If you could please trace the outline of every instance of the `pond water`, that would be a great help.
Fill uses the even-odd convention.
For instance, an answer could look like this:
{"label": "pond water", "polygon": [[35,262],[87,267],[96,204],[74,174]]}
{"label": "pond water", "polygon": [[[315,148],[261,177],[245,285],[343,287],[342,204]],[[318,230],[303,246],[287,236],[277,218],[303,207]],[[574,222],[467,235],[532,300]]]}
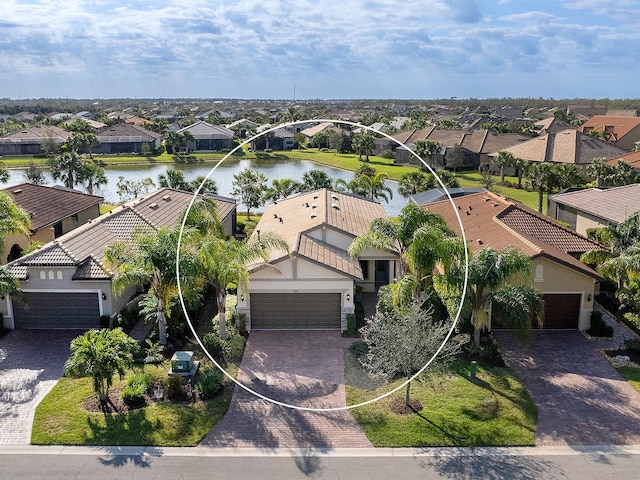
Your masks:
{"label": "pond water", "polygon": [[[251,168],[264,174],[270,183],[272,179],[290,178],[301,182],[304,173],[314,169],[324,170],[333,180],[342,179],[349,181],[353,178],[353,172],[316,164],[307,160],[275,159],[264,160],[244,159],[229,159],[218,166],[209,178],[216,182],[219,194],[225,196],[231,196],[233,176],[246,168]],[[149,176],[157,183],[159,175],[165,173],[167,169],[175,168],[184,172],[185,180],[190,181],[201,175],[207,175],[216,164],[212,163],[178,164],[158,164],[151,163],[145,164],[108,166],[104,169],[109,182],[96,193],[105,197],[105,202],[114,204],[120,201],[116,185],[120,176],[124,176],[127,180],[138,180]],[[393,199],[387,204],[383,200],[382,204],[390,217],[397,215],[407,202],[397,191],[398,183],[389,181],[388,186],[393,190]],[[10,178],[6,186],[16,185],[25,181],[22,169],[10,169]],[[53,184],[51,177],[47,175],[48,184]],[[244,207],[240,206],[239,211]]]}

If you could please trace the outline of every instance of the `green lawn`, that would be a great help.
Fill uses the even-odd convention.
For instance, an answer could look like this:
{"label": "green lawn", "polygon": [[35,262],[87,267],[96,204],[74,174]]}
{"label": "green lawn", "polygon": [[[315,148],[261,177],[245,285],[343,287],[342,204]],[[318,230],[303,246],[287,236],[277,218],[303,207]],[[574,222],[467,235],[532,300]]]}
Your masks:
{"label": "green lawn", "polygon": [[[533,446],[537,421],[537,409],[526,391],[513,372],[504,368],[478,368],[477,379],[473,381],[468,380],[467,364],[457,363],[450,374],[441,376],[435,383],[412,382],[412,398],[420,400],[424,408],[418,413],[403,415],[394,414],[389,407],[394,398],[404,398],[404,388],[389,397],[365,406],[352,409],[352,414],[374,446],[379,447],[469,446]],[[347,405],[354,405],[376,397],[403,382],[398,381],[390,386],[386,386],[372,391],[347,385]]]}
{"label": "green lawn", "polygon": [[640,392],[640,368],[632,367],[621,367],[616,369],[629,383],[639,394]]}
{"label": "green lawn", "polygon": [[[128,412],[116,414],[88,413],[83,406],[84,401],[94,395],[90,378],[71,378],[63,377],[37,407],[32,432],[31,444],[84,445],[139,445],[162,446],[196,446],[223,416],[228,409],[233,389],[231,382],[225,379],[225,387],[221,395],[212,400],[193,403],[177,403],[166,401]],[[124,381],[116,380],[113,389],[123,385]],[[161,368],[168,369],[168,364]]]}

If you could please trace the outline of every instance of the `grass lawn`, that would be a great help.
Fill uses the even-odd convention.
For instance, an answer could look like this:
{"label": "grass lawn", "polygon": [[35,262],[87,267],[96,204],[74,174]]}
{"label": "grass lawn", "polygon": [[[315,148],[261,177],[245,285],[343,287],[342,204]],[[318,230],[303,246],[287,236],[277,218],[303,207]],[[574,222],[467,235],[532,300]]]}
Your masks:
{"label": "grass lawn", "polygon": [[[228,409],[233,389],[231,382],[225,379],[225,388],[219,396],[211,400],[192,403],[177,403],[166,401],[128,412],[114,414],[92,413],[86,411],[83,406],[84,401],[94,395],[91,378],[71,378],[63,377],[37,407],[32,432],[31,444],[82,445],[119,445],[182,446],[196,446],[223,416]],[[115,377],[113,388],[118,388],[125,383]],[[162,368],[166,371],[169,367],[167,362]],[[145,368],[159,368],[146,366]]]}
{"label": "grass lawn", "polygon": [[250,215],[250,219],[247,221],[246,211],[242,212],[238,211],[236,215],[237,219],[237,222],[241,222],[245,224],[245,231],[249,236],[253,232],[255,228],[261,217],[261,214],[254,214]]}
{"label": "grass lawn", "polygon": [[640,392],[640,368],[632,367],[621,367],[616,369],[629,383],[639,394]]}
{"label": "grass lawn", "polygon": [[[534,444],[538,410],[517,377],[508,369],[495,367],[486,369],[478,366],[476,381],[468,380],[467,364],[457,363],[449,374],[438,378],[437,383],[417,381],[412,383],[411,392],[412,399],[419,399],[424,408],[420,412],[407,415],[394,414],[389,406],[398,397],[404,399],[405,388],[384,399],[350,411],[374,446],[379,447],[469,446],[526,446]],[[347,385],[347,405],[353,405],[376,397],[403,382],[399,381],[393,384],[373,390]],[[351,384],[354,376],[346,369],[347,382]]]}

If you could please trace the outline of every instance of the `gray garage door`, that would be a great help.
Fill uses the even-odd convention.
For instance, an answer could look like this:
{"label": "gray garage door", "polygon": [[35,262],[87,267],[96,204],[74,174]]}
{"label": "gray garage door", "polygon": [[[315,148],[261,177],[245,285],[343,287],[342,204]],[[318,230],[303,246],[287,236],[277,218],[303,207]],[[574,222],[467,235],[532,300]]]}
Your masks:
{"label": "gray garage door", "polygon": [[98,293],[60,293],[24,292],[26,303],[13,302],[13,309],[16,329],[87,329],[100,327]]}
{"label": "gray garage door", "polygon": [[316,294],[298,293],[272,294],[256,293],[251,295],[251,329],[341,329],[341,309],[340,302],[342,296],[338,293],[328,293]]}

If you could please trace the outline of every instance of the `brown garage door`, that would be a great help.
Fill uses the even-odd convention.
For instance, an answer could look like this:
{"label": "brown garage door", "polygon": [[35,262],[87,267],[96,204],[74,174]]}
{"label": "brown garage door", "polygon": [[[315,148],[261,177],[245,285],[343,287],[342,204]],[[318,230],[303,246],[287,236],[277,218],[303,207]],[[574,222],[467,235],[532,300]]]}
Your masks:
{"label": "brown garage door", "polygon": [[543,296],[545,303],[545,314],[544,329],[577,329],[579,321],[581,298],[581,294],[545,294]]}
{"label": "brown garage door", "polygon": [[97,293],[63,293],[41,292],[24,292],[26,303],[13,302],[13,308],[15,324],[15,328],[20,329],[87,329],[100,327],[99,316],[99,302]]}
{"label": "brown garage door", "polygon": [[301,293],[283,293],[277,294],[255,293],[250,295],[251,309],[251,329],[341,329],[341,309],[340,302],[342,296],[338,293],[317,293],[313,294]]}

